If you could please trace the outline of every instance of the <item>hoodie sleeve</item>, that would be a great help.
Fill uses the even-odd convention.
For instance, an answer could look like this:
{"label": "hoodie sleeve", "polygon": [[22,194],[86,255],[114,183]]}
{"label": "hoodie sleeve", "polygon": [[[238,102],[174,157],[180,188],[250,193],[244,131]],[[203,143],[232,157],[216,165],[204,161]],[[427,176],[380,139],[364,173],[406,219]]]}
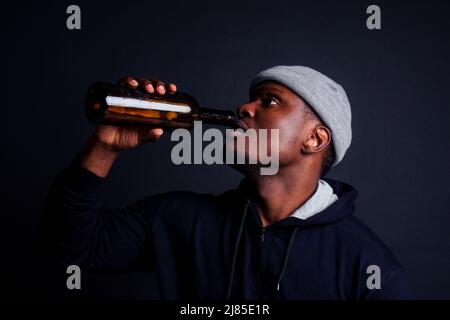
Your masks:
{"label": "hoodie sleeve", "polygon": [[401,267],[389,273],[381,282],[381,288],[379,289],[370,290],[368,297],[368,299],[373,300],[409,300],[414,299],[412,292],[410,288],[408,279],[405,271]]}
{"label": "hoodie sleeve", "polygon": [[102,208],[102,198],[108,178],[101,178],[80,166],[78,157],[57,177],[49,194],[42,221],[41,236],[41,244],[49,261],[57,267],[65,268],[69,265],[74,264],[86,267],[91,270],[115,271],[132,270],[142,270],[151,268],[152,246],[149,233],[152,227],[154,214],[158,203],[157,196],[148,197],[125,208],[115,210]]}

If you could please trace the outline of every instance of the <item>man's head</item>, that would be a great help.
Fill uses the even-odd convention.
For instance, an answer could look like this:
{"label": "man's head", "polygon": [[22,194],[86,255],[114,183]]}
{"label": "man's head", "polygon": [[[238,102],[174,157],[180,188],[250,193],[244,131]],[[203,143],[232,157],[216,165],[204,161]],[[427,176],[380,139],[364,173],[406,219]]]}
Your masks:
{"label": "man's head", "polygon": [[238,116],[245,127],[257,129],[279,129],[280,140],[279,147],[279,162],[280,168],[293,164],[312,163],[321,170],[320,175],[324,175],[330,167],[340,162],[349,146],[351,141],[351,115],[350,104],[343,88],[328,77],[308,67],[296,66],[278,66],[266,70],[260,73],[253,79],[250,89],[250,101],[237,109]]}

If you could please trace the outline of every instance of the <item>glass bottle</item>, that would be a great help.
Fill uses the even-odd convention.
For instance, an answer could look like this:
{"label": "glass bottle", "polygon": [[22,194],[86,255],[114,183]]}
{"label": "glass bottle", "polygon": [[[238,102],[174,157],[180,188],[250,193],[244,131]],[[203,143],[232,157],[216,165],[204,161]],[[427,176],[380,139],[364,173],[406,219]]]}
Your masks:
{"label": "glass bottle", "polygon": [[237,126],[234,112],[207,108],[200,108],[196,100],[191,96],[183,92],[167,93],[163,95],[147,93],[140,89],[133,89],[121,84],[115,84],[104,82],[96,82],[90,86],[86,94],[85,107],[87,118],[92,122],[98,124],[123,125],[129,124],[136,125],[146,125],[171,129],[178,128],[192,128],[195,121],[202,121],[209,124],[216,124],[236,128]]}

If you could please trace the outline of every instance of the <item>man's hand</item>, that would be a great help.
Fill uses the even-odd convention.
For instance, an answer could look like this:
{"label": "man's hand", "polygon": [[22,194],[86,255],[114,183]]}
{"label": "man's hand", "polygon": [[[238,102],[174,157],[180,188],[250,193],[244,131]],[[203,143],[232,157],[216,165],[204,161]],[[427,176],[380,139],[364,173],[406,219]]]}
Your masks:
{"label": "man's hand", "polygon": [[[97,141],[105,147],[109,148],[113,151],[120,151],[134,148],[144,143],[151,141],[155,141],[159,139],[163,133],[162,128],[151,128],[140,126],[120,126],[122,127],[107,125],[97,125],[95,130],[94,137]],[[176,92],[176,86],[172,83],[166,86],[161,80],[136,79],[129,77],[123,77],[117,82],[136,90],[142,90],[149,93],[155,93],[162,95],[166,93],[172,94]]]}
{"label": "man's hand", "polygon": [[[120,151],[131,149],[151,141],[157,141],[163,133],[162,128],[151,128],[140,126],[123,126],[97,125],[94,133],[91,137],[81,156],[81,166],[101,177],[105,177],[108,173],[113,163]],[[175,84],[171,83],[166,86],[161,80],[136,79],[131,77],[120,78],[118,82],[136,90],[143,90],[149,93],[156,93],[162,95],[166,93],[173,94],[177,89]]]}

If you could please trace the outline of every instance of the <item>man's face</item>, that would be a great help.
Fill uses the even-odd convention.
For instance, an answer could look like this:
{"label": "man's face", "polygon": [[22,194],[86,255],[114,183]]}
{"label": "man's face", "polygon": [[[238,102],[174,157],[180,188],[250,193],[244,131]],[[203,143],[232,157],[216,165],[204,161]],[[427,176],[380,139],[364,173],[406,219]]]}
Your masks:
{"label": "man's face", "polygon": [[[309,108],[300,97],[284,86],[275,82],[268,81],[260,84],[253,89],[250,94],[250,101],[238,107],[236,112],[240,123],[244,129],[254,128],[257,132],[260,129],[267,129],[270,137],[270,129],[279,129],[279,163],[280,167],[288,165],[294,162],[298,161],[303,140],[307,137],[308,131],[311,127],[305,119],[305,108]],[[266,146],[270,149],[270,138]],[[246,153],[249,153],[247,148]]]}

